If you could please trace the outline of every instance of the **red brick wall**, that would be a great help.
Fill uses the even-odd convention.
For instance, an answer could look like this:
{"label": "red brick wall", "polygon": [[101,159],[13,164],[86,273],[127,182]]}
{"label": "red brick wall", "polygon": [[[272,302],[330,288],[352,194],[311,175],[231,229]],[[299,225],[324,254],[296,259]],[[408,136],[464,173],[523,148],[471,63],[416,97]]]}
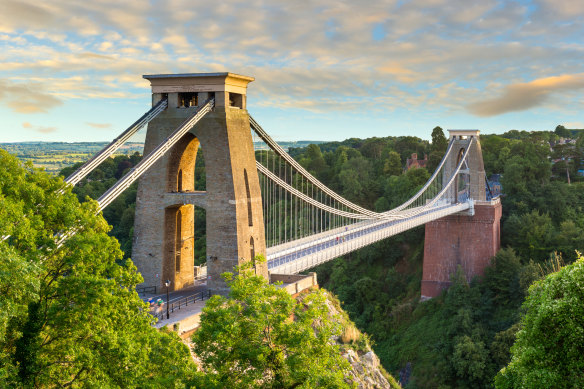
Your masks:
{"label": "red brick wall", "polygon": [[500,222],[502,211],[500,202],[493,204],[487,203],[475,204],[475,216],[452,215],[426,224],[425,229],[425,241],[423,271],[421,290],[422,298],[438,296],[442,290],[450,286],[450,278],[460,264],[468,282],[474,276],[483,274],[485,267],[489,265],[491,257],[495,255],[500,248]]}

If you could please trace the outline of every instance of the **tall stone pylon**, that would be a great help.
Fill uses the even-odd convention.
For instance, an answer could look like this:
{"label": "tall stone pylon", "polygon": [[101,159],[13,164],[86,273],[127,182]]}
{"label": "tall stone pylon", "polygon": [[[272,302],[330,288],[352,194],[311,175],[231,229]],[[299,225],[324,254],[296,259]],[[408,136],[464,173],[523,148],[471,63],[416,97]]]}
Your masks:
{"label": "tall stone pylon", "polygon": [[499,199],[486,200],[486,185],[484,165],[478,130],[449,130],[453,151],[445,162],[444,173],[445,184],[455,170],[466,148],[470,146],[465,168],[456,179],[447,197],[456,203],[458,199],[458,190],[468,182],[470,189],[470,198],[474,205],[472,209],[459,214],[451,215],[425,224],[425,239],[421,293],[422,299],[435,297],[451,285],[451,278],[459,266],[468,282],[476,275],[482,275],[490,260],[500,249],[500,221],[502,214],[502,207]]}
{"label": "tall stone pylon", "polygon": [[[153,105],[164,98],[168,98],[168,108],[148,124],[144,153],[149,152],[164,141],[181,123],[210,98],[215,98],[215,108],[198,122],[175,146],[140,178],[136,204],[132,258],[144,278],[143,285],[162,288],[166,280],[170,280],[170,290],[179,290],[194,283],[194,207],[199,206],[206,210],[206,248],[208,287],[214,293],[224,294],[228,291],[220,275],[225,272],[234,272],[234,267],[252,259],[258,254],[265,254],[265,242],[262,203],[254,150],[246,104],[247,85],[255,78],[229,73],[197,73],[193,74],[163,74],[142,76],[151,82]],[[206,173],[206,191],[195,191],[195,162],[198,149],[203,153]],[[256,263],[255,268],[256,274],[268,277],[267,264]]]}

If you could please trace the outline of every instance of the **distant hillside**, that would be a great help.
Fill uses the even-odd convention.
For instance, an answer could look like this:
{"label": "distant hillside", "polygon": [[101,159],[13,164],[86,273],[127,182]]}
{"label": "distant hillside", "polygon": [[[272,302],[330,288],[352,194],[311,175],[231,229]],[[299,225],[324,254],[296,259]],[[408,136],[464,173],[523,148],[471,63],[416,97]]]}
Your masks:
{"label": "distant hillside", "polygon": [[[76,142],[72,143],[64,142],[18,142],[14,143],[0,143],[0,147],[17,156],[20,160],[27,161],[31,161],[36,168],[44,168],[49,174],[56,175],[62,169],[79,162],[84,162],[107,145],[107,142]],[[128,142],[117,151],[115,155],[131,155],[137,152],[141,154],[143,153],[144,142]],[[304,140],[300,141],[284,141],[278,142],[286,151],[290,148],[301,148],[313,144],[324,143],[321,141],[311,141]],[[262,142],[255,142],[256,149],[260,149],[267,146]]]}
{"label": "distant hillside", "polygon": [[[294,141],[281,141],[275,140],[284,150],[288,151],[292,148],[302,148],[306,147],[310,144],[321,144],[325,141],[306,140]],[[266,149],[269,147],[265,143],[261,142],[254,142],[255,149],[258,150],[262,149]]]}
{"label": "distant hillside", "polygon": [[[4,149],[12,154],[15,154],[20,160],[27,161],[31,161],[36,168],[44,168],[49,174],[56,175],[62,169],[79,162],[84,162],[108,144],[107,142],[77,142],[73,143],[61,142],[20,142],[16,143],[0,143],[0,148]],[[142,153],[144,144],[140,142],[128,142],[117,151],[116,155],[131,155],[137,152]]]}

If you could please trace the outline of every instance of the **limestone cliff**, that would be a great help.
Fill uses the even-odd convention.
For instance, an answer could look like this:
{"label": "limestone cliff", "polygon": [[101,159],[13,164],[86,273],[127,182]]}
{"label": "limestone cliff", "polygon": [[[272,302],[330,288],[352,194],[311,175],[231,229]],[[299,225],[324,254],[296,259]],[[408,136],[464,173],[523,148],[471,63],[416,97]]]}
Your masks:
{"label": "limestone cliff", "polygon": [[347,359],[352,367],[350,379],[355,383],[359,389],[394,388],[401,388],[396,379],[386,372],[384,368],[380,365],[379,359],[371,348],[369,339],[367,335],[360,332],[351,321],[348,317],[347,313],[343,311],[337,298],[329,292],[325,291],[327,298],[327,303],[331,317],[336,317],[341,323],[343,330],[342,335],[335,340],[341,347],[343,353],[343,357]]}

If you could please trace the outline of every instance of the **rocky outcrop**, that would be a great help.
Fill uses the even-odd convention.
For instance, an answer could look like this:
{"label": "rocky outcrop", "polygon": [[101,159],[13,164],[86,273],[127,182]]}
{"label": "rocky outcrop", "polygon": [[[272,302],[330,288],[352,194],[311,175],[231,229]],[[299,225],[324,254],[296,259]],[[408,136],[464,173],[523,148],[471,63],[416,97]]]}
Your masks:
{"label": "rocky outcrop", "polygon": [[338,299],[327,291],[327,303],[331,317],[336,317],[340,322],[344,332],[335,340],[340,346],[343,353],[343,357],[348,360],[352,367],[350,374],[349,380],[357,384],[357,388],[362,389],[393,388],[397,389],[401,387],[395,378],[388,374],[381,365],[379,359],[370,346],[369,338],[358,330],[348,317],[347,313],[342,310]]}
{"label": "rocky outcrop", "polygon": [[385,372],[379,363],[379,359],[372,350],[361,355],[356,351],[352,349],[349,349],[342,355],[348,360],[352,367],[351,376],[351,381],[357,384],[359,389],[390,388],[401,388],[394,378]]}

